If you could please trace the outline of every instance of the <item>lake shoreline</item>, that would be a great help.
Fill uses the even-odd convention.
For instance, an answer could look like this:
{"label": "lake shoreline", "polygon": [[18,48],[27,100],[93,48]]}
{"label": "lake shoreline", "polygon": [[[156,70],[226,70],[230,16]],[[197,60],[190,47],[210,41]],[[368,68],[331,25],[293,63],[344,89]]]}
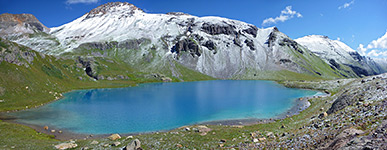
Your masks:
{"label": "lake shoreline", "polygon": [[[273,122],[287,118],[298,114],[302,111],[306,109],[311,105],[309,99],[313,98],[330,96],[326,93],[325,95],[313,96],[309,96],[296,99],[294,101],[295,104],[287,111],[272,118],[266,119],[247,118],[245,119],[235,119],[225,120],[209,121],[187,125],[169,130],[164,130],[149,132],[127,133],[117,133],[123,136],[133,136],[137,135],[150,134],[167,132],[185,127],[188,127],[200,125],[210,125],[233,126],[246,126],[258,124],[264,124]],[[19,122],[14,118],[4,115],[0,114],[0,120],[11,123],[13,123],[27,126],[35,130],[36,132],[54,136],[54,139],[65,141],[68,140],[73,140],[96,139],[105,138],[115,133],[105,134],[94,134],[76,133],[71,131],[54,128],[49,127],[47,130],[42,126]],[[51,131],[54,130],[54,132]]]}

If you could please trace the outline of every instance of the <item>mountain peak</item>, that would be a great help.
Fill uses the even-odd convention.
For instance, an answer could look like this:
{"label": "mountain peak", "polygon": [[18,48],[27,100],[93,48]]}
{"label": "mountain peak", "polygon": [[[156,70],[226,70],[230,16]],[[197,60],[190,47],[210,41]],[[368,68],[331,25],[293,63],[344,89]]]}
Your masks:
{"label": "mountain peak", "polygon": [[48,32],[50,28],[48,28],[41,23],[34,15],[30,14],[13,14],[5,13],[0,15],[0,33],[1,35],[16,34],[30,33],[39,32]]}
{"label": "mountain peak", "polygon": [[102,16],[106,14],[126,14],[133,15],[136,11],[143,12],[143,10],[127,2],[110,2],[99,6],[98,7],[93,9],[89,12],[87,14],[86,19],[91,18],[98,16]]}

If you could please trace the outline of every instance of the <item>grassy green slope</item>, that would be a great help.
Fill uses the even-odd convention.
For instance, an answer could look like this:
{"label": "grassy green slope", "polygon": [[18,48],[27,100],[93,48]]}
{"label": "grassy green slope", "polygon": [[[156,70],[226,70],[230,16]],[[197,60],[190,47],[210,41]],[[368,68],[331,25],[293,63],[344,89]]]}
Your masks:
{"label": "grassy green slope", "polygon": [[[1,40],[0,43],[1,56],[11,52],[11,49],[17,49],[26,52],[35,53],[34,60],[30,63],[29,63],[21,57],[17,58],[22,62],[26,62],[28,67],[24,65],[19,66],[13,63],[9,63],[5,61],[0,62],[0,100],[4,100],[0,104],[0,112],[5,111],[18,110],[38,106],[61,97],[61,93],[76,89],[102,88],[111,87],[121,87],[132,86],[138,83],[153,82],[160,82],[160,79],[152,76],[149,72],[137,70],[133,67],[120,60],[114,59],[109,60],[105,58],[94,57],[93,62],[97,65],[96,70],[96,74],[114,78],[121,75],[129,78],[110,80],[95,80],[87,76],[84,70],[74,58],[69,59],[59,58],[48,55],[42,55],[28,48],[9,41]],[[180,73],[187,74],[183,77],[188,81],[197,80],[207,80],[212,78],[186,68],[179,66]],[[175,82],[180,80],[174,79]],[[166,75],[171,74],[167,72]]]}

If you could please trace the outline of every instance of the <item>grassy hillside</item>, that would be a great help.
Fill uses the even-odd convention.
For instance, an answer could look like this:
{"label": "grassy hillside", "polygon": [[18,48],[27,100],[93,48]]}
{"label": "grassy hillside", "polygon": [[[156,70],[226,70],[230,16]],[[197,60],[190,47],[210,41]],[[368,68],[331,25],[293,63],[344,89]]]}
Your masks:
{"label": "grassy hillside", "polygon": [[[0,44],[0,58],[5,61],[0,61],[0,101],[0,112],[5,111],[18,110],[38,106],[61,97],[61,93],[77,89],[101,88],[114,87],[122,87],[133,86],[139,83],[152,82],[161,82],[160,78],[154,77],[150,72],[142,72],[119,60],[99,58],[100,57],[91,58],[96,74],[104,76],[104,80],[96,80],[88,76],[85,72],[85,68],[77,61],[76,57],[69,57],[65,58],[41,54],[26,47],[1,39]],[[208,80],[212,78],[197,72],[180,66],[179,69],[181,73],[186,74],[183,79],[190,80]],[[163,74],[167,76],[171,73],[158,72],[152,74]],[[174,81],[179,81],[179,80],[173,77]]]}

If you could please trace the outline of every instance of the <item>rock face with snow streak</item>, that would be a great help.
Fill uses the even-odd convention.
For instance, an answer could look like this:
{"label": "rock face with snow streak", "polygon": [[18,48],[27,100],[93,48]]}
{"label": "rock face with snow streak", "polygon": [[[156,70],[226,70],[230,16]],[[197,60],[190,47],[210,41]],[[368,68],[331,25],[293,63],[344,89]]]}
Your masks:
{"label": "rock face with snow streak", "polygon": [[322,58],[326,63],[330,64],[331,68],[350,75],[350,77],[354,77],[358,76],[358,77],[378,74],[383,72],[382,68],[377,64],[371,58],[362,56],[356,51],[351,48],[347,45],[340,41],[336,40],[330,40],[327,36],[315,35],[310,35],[294,40],[296,41],[310,50],[315,54]]}

